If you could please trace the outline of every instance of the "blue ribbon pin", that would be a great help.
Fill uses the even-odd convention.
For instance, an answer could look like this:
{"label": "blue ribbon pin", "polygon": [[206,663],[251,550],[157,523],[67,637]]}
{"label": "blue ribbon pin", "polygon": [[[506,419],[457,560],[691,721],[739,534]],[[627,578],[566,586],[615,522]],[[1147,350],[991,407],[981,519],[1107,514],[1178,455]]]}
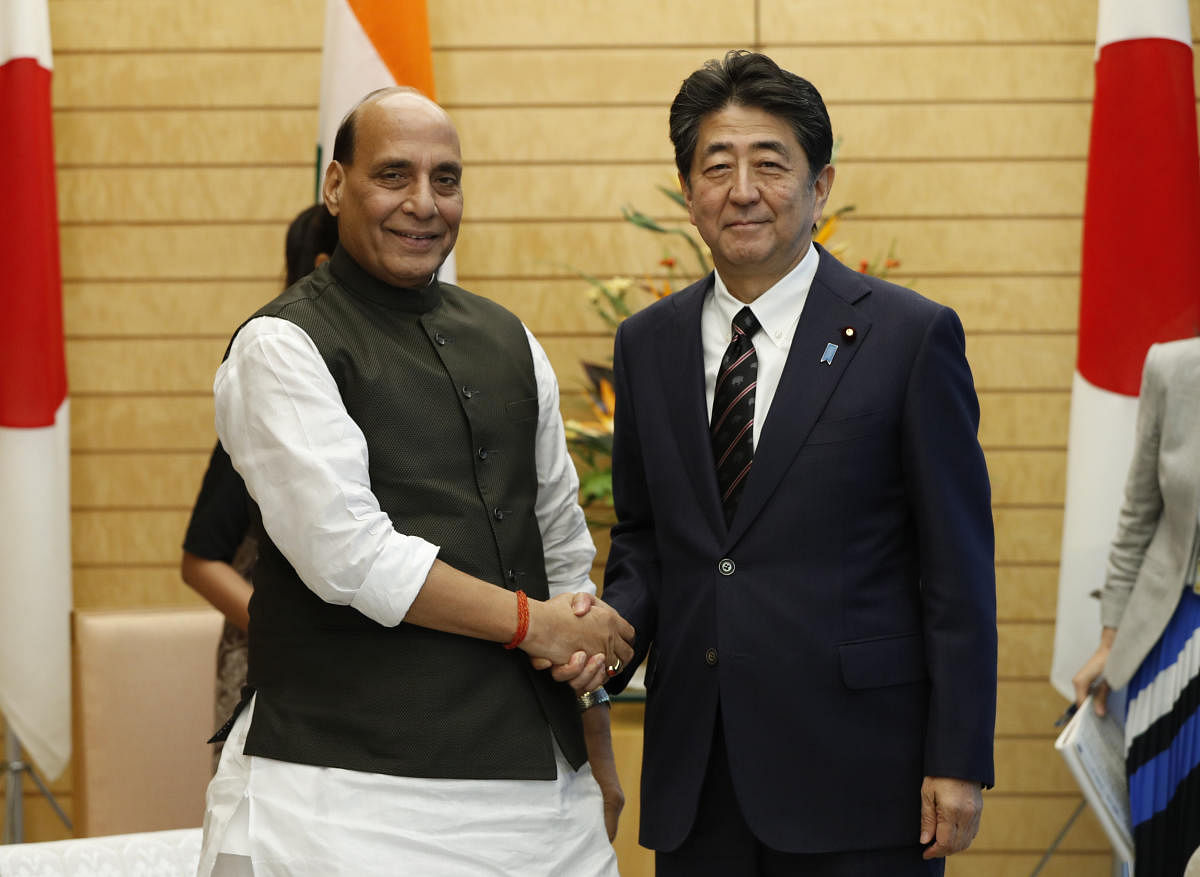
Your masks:
{"label": "blue ribbon pin", "polygon": [[832,365],[833,359],[835,354],[838,349],[838,345],[828,342],[819,362],[828,365]]}

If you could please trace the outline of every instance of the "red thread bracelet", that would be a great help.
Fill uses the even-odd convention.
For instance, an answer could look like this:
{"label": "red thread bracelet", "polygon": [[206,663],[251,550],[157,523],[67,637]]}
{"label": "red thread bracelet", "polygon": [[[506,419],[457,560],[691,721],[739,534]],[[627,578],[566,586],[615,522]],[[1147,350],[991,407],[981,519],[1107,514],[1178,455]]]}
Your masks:
{"label": "red thread bracelet", "polygon": [[503,647],[508,650],[516,648],[525,638],[528,632],[530,618],[529,611],[528,600],[526,594],[521,590],[516,590],[518,617],[517,629],[512,641]]}

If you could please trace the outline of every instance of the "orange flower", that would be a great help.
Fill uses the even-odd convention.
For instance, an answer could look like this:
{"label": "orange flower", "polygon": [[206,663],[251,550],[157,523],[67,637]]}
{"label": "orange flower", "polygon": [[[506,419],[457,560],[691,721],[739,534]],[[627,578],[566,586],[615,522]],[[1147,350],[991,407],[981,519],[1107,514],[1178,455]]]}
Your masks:
{"label": "orange flower", "polygon": [[675,267],[676,263],[675,259],[671,257],[665,257],[659,261],[660,265],[669,269]]}
{"label": "orange flower", "polygon": [[816,243],[824,246],[833,235],[838,223],[838,217],[834,214],[825,219],[816,234],[814,234],[812,240]]}
{"label": "orange flower", "polygon": [[898,259],[893,258],[889,258],[885,260],[885,265],[888,269],[899,267],[900,263]]}
{"label": "orange flower", "polygon": [[866,273],[869,267],[869,263],[867,259],[862,259],[860,263],[859,269],[860,273]]}

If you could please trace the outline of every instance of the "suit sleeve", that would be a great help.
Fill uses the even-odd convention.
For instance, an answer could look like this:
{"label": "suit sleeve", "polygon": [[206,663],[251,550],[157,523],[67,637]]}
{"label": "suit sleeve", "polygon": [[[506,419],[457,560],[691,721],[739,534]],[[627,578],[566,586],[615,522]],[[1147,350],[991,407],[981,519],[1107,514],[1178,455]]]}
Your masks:
{"label": "suit sleeve", "polygon": [[1117,531],[1111,547],[1101,605],[1102,624],[1106,627],[1118,627],[1162,512],[1164,503],[1158,476],[1158,461],[1161,436],[1161,419],[1165,401],[1165,390],[1156,359],[1156,346],[1151,346],[1145,361],[1139,398],[1134,453],[1126,480],[1124,497],[1118,520]]}
{"label": "suit sleeve", "polygon": [[925,775],[975,780],[991,787],[994,781],[993,755],[997,678],[997,645],[994,540],[989,481],[982,450],[978,442],[979,406],[965,352],[963,325],[951,309],[941,308],[930,324],[915,361],[906,393],[902,437],[906,485],[918,531],[926,656],[931,684],[928,729],[925,747]]}
{"label": "suit sleeve", "polygon": [[635,656],[626,669],[604,685],[613,694],[623,690],[635,669],[646,656],[653,638],[657,615],[657,596],[661,570],[657,549],[654,514],[647,487],[633,392],[635,366],[625,348],[627,333],[623,324],[616,333],[614,355],[614,388],[615,392],[614,433],[612,458],[613,492],[617,523],[612,529],[602,597],[636,628]]}

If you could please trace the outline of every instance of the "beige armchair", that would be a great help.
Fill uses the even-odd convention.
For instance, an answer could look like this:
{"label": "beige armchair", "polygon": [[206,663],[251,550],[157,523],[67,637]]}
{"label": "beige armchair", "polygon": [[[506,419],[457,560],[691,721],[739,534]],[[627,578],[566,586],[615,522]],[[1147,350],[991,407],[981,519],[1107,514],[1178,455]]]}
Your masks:
{"label": "beige armchair", "polygon": [[205,741],[212,734],[215,651],[222,624],[221,615],[210,608],[191,609],[75,611],[73,627],[74,688],[74,823],[77,837],[84,837],[200,827],[203,818],[205,790],[211,775],[211,750]]}

